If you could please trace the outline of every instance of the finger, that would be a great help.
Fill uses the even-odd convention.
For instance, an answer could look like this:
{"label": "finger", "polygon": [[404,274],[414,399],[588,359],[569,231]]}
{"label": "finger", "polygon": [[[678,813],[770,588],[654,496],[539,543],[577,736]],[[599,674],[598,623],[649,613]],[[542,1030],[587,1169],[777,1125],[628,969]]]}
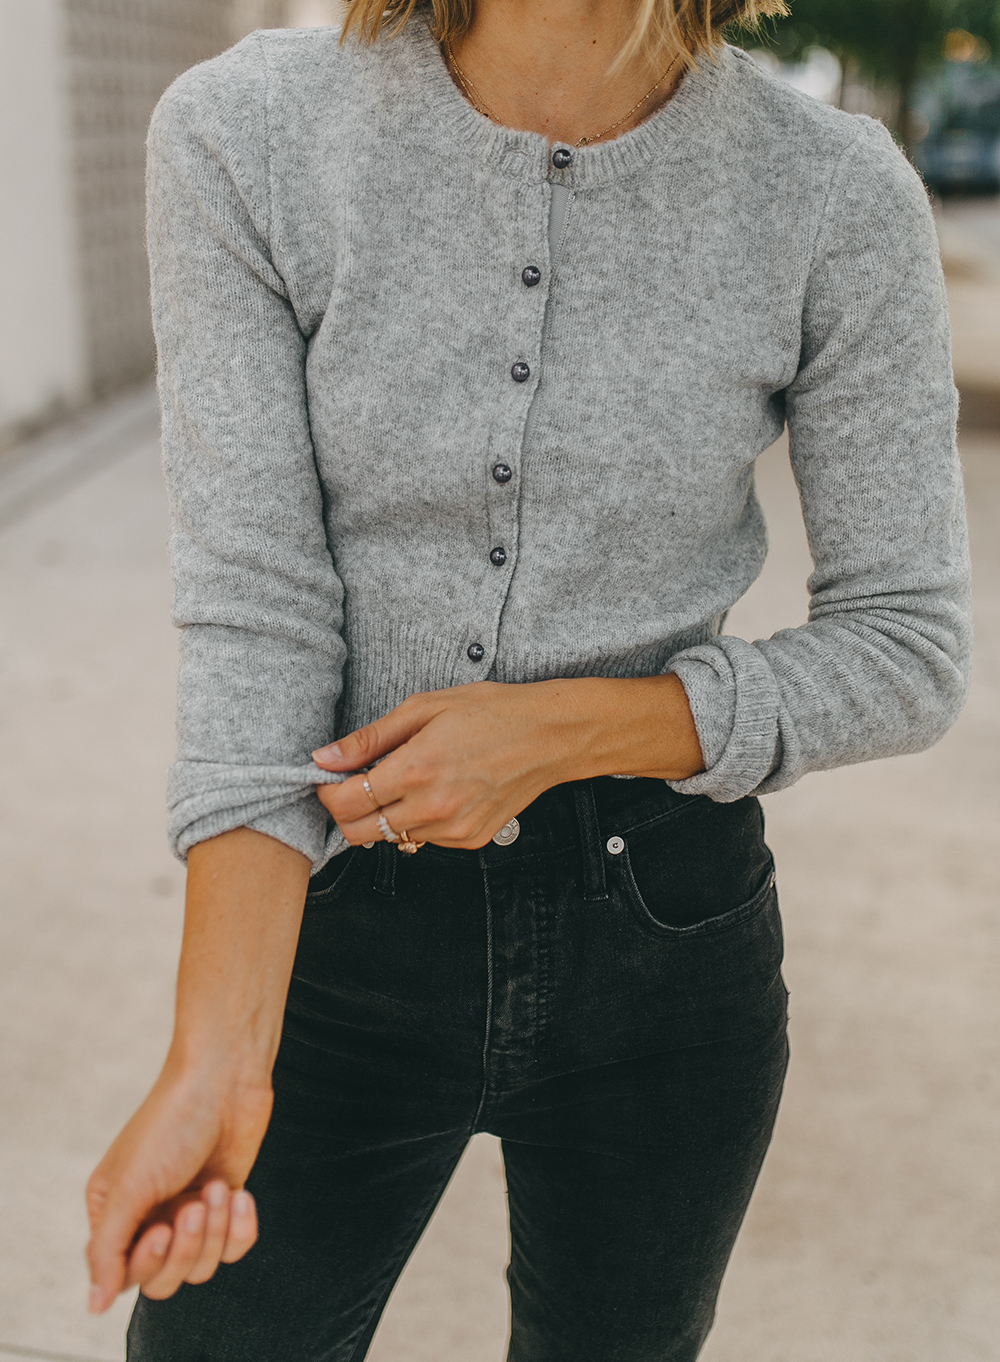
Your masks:
{"label": "finger", "polygon": [[359,769],[368,766],[406,742],[427,723],[432,716],[420,697],[412,697],[379,720],[347,735],[334,743],[319,749],[312,754],[314,762],[323,769],[338,771]]}
{"label": "finger", "polygon": [[[369,773],[353,777],[338,785],[320,786],[322,800],[341,827],[374,816],[383,808],[398,801],[403,796],[403,790],[396,775],[397,761],[388,760]],[[366,779],[371,789],[371,798],[365,788]]]}
{"label": "finger", "polygon": [[133,1249],[128,1261],[125,1286],[141,1285],[150,1280],[162,1269],[173,1235],[173,1230],[170,1224],[159,1223],[152,1226],[142,1235]]}
{"label": "finger", "polygon": [[[341,791],[342,787],[338,785],[320,785],[316,791],[316,796],[346,837],[347,829],[361,824],[362,820],[376,829],[374,836],[379,836],[377,815],[369,799],[365,797],[365,809],[358,809],[357,799],[351,799],[346,810]],[[370,843],[373,838],[366,838]]]}
{"label": "finger", "polygon": [[185,1279],[189,1284],[199,1284],[210,1279],[218,1266],[227,1238],[229,1225],[231,1193],[227,1183],[216,1180],[202,1189],[202,1198],[206,1206],[206,1223],[201,1253]]}
{"label": "finger", "polygon": [[[378,816],[371,812],[362,819],[354,822],[345,823],[340,820],[327,801],[321,800],[333,816],[348,843],[355,846],[364,845],[378,841],[391,840],[386,838],[378,821]],[[395,831],[395,823],[389,824]]]}
{"label": "finger", "polygon": [[[377,841],[394,842],[401,839],[404,832],[420,841],[436,840],[428,834],[430,829],[441,830],[444,826],[439,819],[432,819],[426,808],[428,801],[426,794],[409,796],[382,807],[377,815],[370,807],[363,817],[352,821],[345,821],[338,806],[331,800],[322,799],[321,793],[321,800],[334,817],[346,840],[352,845],[367,845]],[[387,836],[381,818],[395,836]]]}
{"label": "finger", "polygon": [[91,1285],[88,1307],[91,1313],[99,1314],[109,1309],[121,1291],[125,1288],[128,1258],[133,1239],[146,1210],[138,1211],[121,1198],[104,1196],[95,1218],[97,1222],[86,1250],[90,1273]]}
{"label": "finger", "polygon": [[228,1264],[236,1262],[245,1255],[257,1240],[258,1232],[256,1209],[254,1198],[244,1189],[233,1194],[230,1206],[229,1227],[226,1242],[221,1255],[221,1261]]}
{"label": "finger", "polygon": [[[446,817],[432,817],[427,808],[427,799],[414,795],[380,810],[397,840],[402,840],[404,831],[409,839],[422,843],[432,842],[444,846],[460,846],[473,845],[468,839],[478,834],[479,828],[474,819],[456,817],[453,813]],[[348,843],[354,846],[365,845],[378,841],[394,841],[385,835],[377,815],[372,814],[354,823],[343,823],[338,820],[338,825]],[[483,845],[496,829],[491,827],[489,835],[482,840]]]}
{"label": "finger", "polygon": [[169,1298],[176,1292],[196,1263],[202,1251],[207,1215],[207,1209],[203,1201],[197,1200],[186,1203],[175,1216],[173,1235],[168,1253],[159,1271],[143,1285],[143,1293],[151,1299],[158,1300]]}

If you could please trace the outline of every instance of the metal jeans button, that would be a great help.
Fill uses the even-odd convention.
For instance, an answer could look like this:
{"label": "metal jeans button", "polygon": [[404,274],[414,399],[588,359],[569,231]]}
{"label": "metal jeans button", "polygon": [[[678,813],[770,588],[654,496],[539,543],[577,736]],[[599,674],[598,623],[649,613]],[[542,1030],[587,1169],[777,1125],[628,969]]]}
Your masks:
{"label": "metal jeans button", "polygon": [[508,846],[515,842],[519,836],[520,832],[520,825],[518,820],[515,816],[491,839],[495,844],[502,847]]}

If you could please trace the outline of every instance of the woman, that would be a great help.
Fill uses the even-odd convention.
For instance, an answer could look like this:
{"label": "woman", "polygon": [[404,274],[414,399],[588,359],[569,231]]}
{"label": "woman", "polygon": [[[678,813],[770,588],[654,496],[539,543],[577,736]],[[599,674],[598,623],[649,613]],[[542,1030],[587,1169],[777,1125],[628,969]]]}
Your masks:
{"label": "woman", "polygon": [[[770,1137],[786,1061],[780,921],[757,797],[810,771],[927,747],[957,715],[968,679],[968,583],[945,301],[932,221],[921,185],[880,125],[824,107],[775,82],[718,36],[721,22],[779,10],[778,0],[433,0],[352,0],[344,31],[261,33],[178,80],[158,107],[150,140],[150,240],[182,647],[179,759],[171,780],[172,840],[190,867],[174,1041],[160,1079],[91,1179],[93,1310],[140,1282],[128,1353],[132,1359],[362,1359],[388,1294],[472,1132],[502,1136],[512,1225],[512,1360],[694,1359],[709,1330],[720,1280]],[[815,565],[810,623],[753,644],[721,633],[725,613],[757,576],[766,550],[752,466],[786,423]]]}

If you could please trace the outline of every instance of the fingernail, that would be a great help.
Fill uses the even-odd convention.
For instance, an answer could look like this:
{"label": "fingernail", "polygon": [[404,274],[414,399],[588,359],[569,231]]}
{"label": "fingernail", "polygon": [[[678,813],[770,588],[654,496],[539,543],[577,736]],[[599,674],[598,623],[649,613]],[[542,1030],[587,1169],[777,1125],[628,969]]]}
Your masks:
{"label": "fingernail", "polygon": [[225,1205],[229,1197],[229,1189],[222,1183],[216,1182],[211,1184],[207,1187],[205,1195],[209,1206],[216,1209],[220,1208]]}
{"label": "fingernail", "polygon": [[337,761],[342,759],[343,754],[338,744],[332,744],[328,746],[318,749],[312,754],[314,761]]}
{"label": "fingernail", "polygon": [[200,1202],[194,1202],[187,1207],[183,1214],[183,1228],[185,1232],[193,1234],[199,1232],[203,1228],[205,1216],[205,1205]]}
{"label": "fingernail", "polygon": [[238,1191],[233,1198],[231,1210],[234,1215],[239,1216],[247,1216],[251,1214],[253,1209],[253,1199],[246,1191]]}
{"label": "fingernail", "polygon": [[102,1313],[105,1307],[105,1292],[103,1288],[94,1284],[89,1290],[88,1307],[89,1312],[95,1314]]}

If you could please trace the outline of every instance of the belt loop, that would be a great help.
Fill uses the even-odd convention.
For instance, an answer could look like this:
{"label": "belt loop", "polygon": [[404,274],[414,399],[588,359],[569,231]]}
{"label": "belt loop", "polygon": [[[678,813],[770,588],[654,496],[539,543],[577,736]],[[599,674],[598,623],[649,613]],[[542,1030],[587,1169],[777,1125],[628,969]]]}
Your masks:
{"label": "belt loop", "polygon": [[582,861],[583,897],[585,901],[599,901],[608,899],[604,858],[602,853],[600,829],[592,780],[588,780],[572,785],[578,826],[580,849]]}
{"label": "belt loop", "polygon": [[376,870],[373,886],[374,892],[390,898],[395,896],[395,871],[398,859],[398,854],[394,845],[385,841],[381,841],[376,844]]}

